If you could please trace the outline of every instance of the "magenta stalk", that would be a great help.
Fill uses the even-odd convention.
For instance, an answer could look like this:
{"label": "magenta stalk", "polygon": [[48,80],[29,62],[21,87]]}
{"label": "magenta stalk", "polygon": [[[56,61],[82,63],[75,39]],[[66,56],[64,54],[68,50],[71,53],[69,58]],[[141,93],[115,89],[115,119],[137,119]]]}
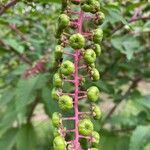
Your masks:
{"label": "magenta stalk", "polygon": [[[78,150],[80,146],[79,145],[79,133],[78,129],[79,117],[79,112],[78,107],[79,95],[78,97],[79,91],[79,84],[78,65],[80,52],[79,50],[75,50],[74,56],[75,55],[74,59],[75,71],[74,75],[75,87],[75,92],[74,105],[75,121],[75,141],[74,139],[75,150]],[[83,18],[84,14],[81,10],[80,15],[78,22],[79,26],[78,27],[78,31],[81,35],[82,34],[82,30]]]}

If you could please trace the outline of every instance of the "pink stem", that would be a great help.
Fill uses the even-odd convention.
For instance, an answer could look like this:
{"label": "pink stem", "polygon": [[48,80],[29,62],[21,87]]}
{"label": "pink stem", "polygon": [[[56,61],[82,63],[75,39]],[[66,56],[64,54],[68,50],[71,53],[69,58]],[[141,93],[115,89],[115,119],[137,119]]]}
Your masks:
{"label": "pink stem", "polygon": [[68,120],[75,120],[75,117],[63,117],[62,119],[63,121]]}
{"label": "pink stem", "polygon": [[89,115],[92,113],[90,112],[79,112],[79,115],[85,115],[83,114]]}
{"label": "pink stem", "polygon": [[[77,50],[74,53],[74,59],[75,71],[74,75],[75,87],[75,92],[74,105],[75,121],[75,138],[74,142],[75,150],[79,150],[80,149],[79,140],[79,133],[78,129],[79,117],[78,102],[79,100],[78,96],[79,92],[79,85],[80,81],[79,83],[78,71],[78,67],[80,52],[81,51]],[[83,20],[84,14],[81,10],[80,12],[80,16],[78,22],[78,31],[81,35],[82,34],[82,30]]]}
{"label": "pink stem", "polygon": [[70,80],[64,79],[65,82],[75,83],[75,81],[74,80]]}

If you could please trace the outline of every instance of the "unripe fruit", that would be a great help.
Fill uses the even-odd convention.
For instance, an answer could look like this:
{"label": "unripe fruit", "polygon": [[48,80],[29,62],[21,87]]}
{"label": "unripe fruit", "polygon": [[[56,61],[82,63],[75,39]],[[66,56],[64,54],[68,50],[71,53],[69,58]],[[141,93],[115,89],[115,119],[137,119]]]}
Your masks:
{"label": "unripe fruit", "polygon": [[94,127],[93,126],[93,122],[92,124],[91,120],[87,119],[82,119],[84,120],[80,120],[79,123],[78,127],[79,131],[80,134],[86,136],[91,135],[92,132]]}
{"label": "unripe fruit", "polygon": [[71,97],[67,95],[62,95],[61,97],[60,95],[59,102],[59,106],[61,109],[65,111],[65,110],[69,110],[69,109],[73,108],[73,101],[72,97]]}
{"label": "unripe fruit", "polygon": [[53,132],[54,137],[61,136],[61,135],[58,129],[56,127]]}
{"label": "unripe fruit", "polygon": [[96,119],[96,120],[101,118],[102,114],[101,109],[100,110],[99,106],[93,104],[92,107],[92,114],[94,119]]}
{"label": "unripe fruit", "polygon": [[54,112],[52,116],[52,120],[53,126],[58,128],[58,126],[59,128],[62,122],[61,115],[61,114],[57,112]]}
{"label": "unripe fruit", "polygon": [[97,146],[98,145],[100,140],[100,136],[98,132],[94,131],[92,133],[92,144],[93,146]]}
{"label": "unripe fruit", "polygon": [[55,58],[56,60],[62,58],[63,52],[63,47],[61,45],[57,45],[55,48],[54,55],[55,53]]}
{"label": "unripe fruit", "polygon": [[94,44],[94,46],[93,50],[95,51],[97,57],[98,56],[101,54],[101,46],[98,44]]}
{"label": "unripe fruit", "polygon": [[59,28],[65,28],[69,26],[70,24],[70,19],[66,14],[62,14],[59,16],[58,25],[59,23]]}
{"label": "unripe fruit", "polygon": [[71,61],[67,60],[65,61],[61,64],[60,70],[63,75],[67,76],[72,74],[73,72],[74,74],[75,69],[74,65]]}
{"label": "unripe fruit", "polygon": [[91,10],[91,6],[85,3],[81,3],[81,9],[85,12],[90,12]]}
{"label": "unripe fruit", "polygon": [[91,149],[87,149],[90,150],[99,150],[96,148],[89,148]]}
{"label": "unripe fruit", "polygon": [[97,25],[101,25],[104,21],[105,20],[105,16],[103,12],[99,12],[96,14],[97,18],[95,21],[95,22]]}
{"label": "unripe fruit", "polygon": [[53,77],[53,85],[56,87],[62,87],[63,83],[63,82],[59,73],[55,73]]}
{"label": "unripe fruit", "polygon": [[95,86],[90,87],[87,91],[87,96],[88,100],[94,102],[98,100],[99,94],[99,89]]}
{"label": "unripe fruit", "polygon": [[93,41],[96,43],[100,43],[101,42],[103,37],[103,33],[102,29],[98,28],[100,29],[96,29],[93,33]]}
{"label": "unripe fruit", "polygon": [[95,68],[95,63],[92,63],[88,65],[92,68]]}
{"label": "unripe fruit", "polygon": [[91,73],[93,82],[94,81],[98,81],[100,79],[100,75],[98,70],[96,68],[92,68]]}
{"label": "unripe fruit", "polygon": [[58,90],[57,92],[56,88],[53,88],[51,94],[53,99],[55,100],[59,100]]}
{"label": "unripe fruit", "polygon": [[96,0],[83,0],[81,3],[81,9],[86,12],[89,12],[94,13],[100,10],[100,3]]}
{"label": "unripe fruit", "polygon": [[55,137],[55,138],[53,142],[53,144],[54,150],[66,150],[66,143],[64,138],[60,136],[59,136]]}
{"label": "unripe fruit", "polygon": [[72,48],[78,50],[76,49],[80,49],[84,47],[85,45],[85,38],[83,37],[84,36],[78,33],[77,34],[73,34],[70,38],[69,41],[70,45]]}
{"label": "unripe fruit", "polygon": [[94,13],[95,13],[99,11],[100,9],[100,3],[96,0],[91,0],[92,2],[91,7],[91,11],[89,12]]}
{"label": "unripe fruit", "polygon": [[90,49],[87,49],[84,54],[84,59],[87,63],[91,64],[91,63],[95,62],[96,58],[96,54],[95,54],[94,50]]}

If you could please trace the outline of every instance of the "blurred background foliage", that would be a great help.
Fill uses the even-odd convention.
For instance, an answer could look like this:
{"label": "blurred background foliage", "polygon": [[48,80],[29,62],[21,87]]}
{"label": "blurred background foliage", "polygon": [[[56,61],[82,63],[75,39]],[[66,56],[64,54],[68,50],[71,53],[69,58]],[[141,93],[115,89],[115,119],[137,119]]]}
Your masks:
{"label": "blurred background foliage", "polygon": [[[53,129],[51,123],[51,116],[52,112],[57,111],[59,106],[51,99],[52,77],[56,69],[53,65],[53,51],[56,41],[54,36],[58,17],[61,9],[61,0],[8,0],[0,0],[0,150],[52,150]],[[102,43],[102,48],[103,52],[97,61],[97,66],[101,74],[101,80],[95,84],[101,89],[101,100],[99,104],[103,112],[103,116],[100,122],[95,122],[95,126],[102,138],[98,149],[105,150],[150,150],[150,60],[150,4],[148,0],[115,0],[101,0],[102,11],[106,14],[106,19],[102,26],[104,33],[104,39]],[[85,86],[89,87],[89,82]]]}

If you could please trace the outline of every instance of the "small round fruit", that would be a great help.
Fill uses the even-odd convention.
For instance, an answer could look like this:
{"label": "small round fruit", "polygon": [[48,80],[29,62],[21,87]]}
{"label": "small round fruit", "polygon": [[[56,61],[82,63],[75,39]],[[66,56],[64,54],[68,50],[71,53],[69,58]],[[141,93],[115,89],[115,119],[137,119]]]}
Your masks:
{"label": "small round fruit", "polygon": [[92,144],[93,146],[97,146],[98,145],[100,140],[100,136],[98,132],[94,131],[92,133]]}
{"label": "small round fruit", "polygon": [[92,63],[88,65],[92,68],[95,68],[95,63]]}
{"label": "small round fruit", "polygon": [[77,34],[73,34],[70,38],[69,41],[70,45],[72,48],[78,50],[76,49],[80,49],[84,47],[85,45],[85,40],[84,36],[78,33]]}
{"label": "small round fruit", "polygon": [[57,138],[56,136],[54,140],[53,143],[54,150],[66,150],[66,142],[64,138],[60,136],[57,136]]}
{"label": "small round fruit", "polygon": [[62,14],[59,16],[58,23],[60,28],[65,28],[69,26],[70,24],[70,19],[66,14]]}
{"label": "small round fruit", "polygon": [[59,129],[55,128],[53,132],[54,137],[60,136],[61,135],[59,131]]}
{"label": "small round fruit", "polygon": [[63,75],[67,76],[72,74],[73,72],[74,74],[75,69],[74,65],[71,61],[67,60],[65,61],[61,64],[60,70]]}
{"label": "small round fruit", "polygon": [[104,21],[105,20],[105,16],[103,12],[99,12],[96,14],[97,18],[95,21],[95,22],[97,25],[101,25]]}
{"label": "small round fruit", "polygon": [[91,6],[85,3],[82,3],[81,5],[81,9],[85,12],[90,12],[91,10]]}
{"label": "small round fruit", "polygon": [[62,79],[59,73],[55,73],[53,77],[53,85],[56,87],[62,87],[63,83]]}
{"label": "small round fruit", "polygon": [[58,128],[58,126],[59,128],[62,123],[62,121],[61,114],[57,112],[54,112],[52,116],[52,122],[53,126]]}
{"label": "small round fruit", "polygon": [[96,59],[96,55],[93,49],[87,49],[84,54],[84,60],[89,64],[93,63],[93,61],[94,63]]}
{"label": "small round fruit", "polygon": [[101,46],[98,44],[94,44],[94,46],[93,50],[95,51],[97,57],[98,56],[101,54]]}
{"label": "small round fruit", "polygon": [[73,101],[72,97],[71,97],[67,95],[63,95],[61,96],[60,96],[59,100],[58,104],[59,102],[59,107],[63,110],[65,111],[66,110],[72,109],[73,107]]}
{"label": "small round fruit", "polygon": [[53,99],[55,100],[59,100],[58,90],[57,92],[56,88],[53,88],[51,94]]}
{"label": "small round fruit", "polygon": [[103,33],[102,29],[98,28],[100,29],[96,29],[93,33],[93,39],[94,43],[100,43],[101,42],[103,37]]}
{"label": "small round fruit", "polygon": [[99,150],[96,148],[89,148],[91,149],[87,149],[90,150]]}
{"label": "small round fruit", "polygon": [[90,86],[92,87],[88,88],[87,92],[87,96],[88,100],[94,102],[98,100],[99,96],[99,89],[95,86]]}
{"label": "small round fruit", "polygon": [[92,106],[92,112],[93,118],[97,120],[101,118],[102,114],[100,107],[94,104]]}
{"label": "small round fruit", "polygon": [[90,0],[92,1],[90,7],[91,5],[91,11],[89,12],[94,13],[95,13],[99,11],[100,9],[100,3],[96,0]]}
{"label": "small round fruit", "polygon": [[94,126],[93,128],[93,124],[90,119],[82,119],[84,120],[80,120],[79,123],[78,127],[79,131],[80,134],[86,136],[92,135],[90,134],[92,133]]}
{"label": "small round fruit", "polygon": [[100,75],[99,71],[95,68],[92,68],[91,73],[92,77],[91,75],[93,81],[98,81],[100,79]]}
{"label": "small round fruit", "polygon": [[55,48],[54,55],[55,53],[55,58],[56,60],[62,58],[63,52],[63,47],[61,45],[57,45]]}

